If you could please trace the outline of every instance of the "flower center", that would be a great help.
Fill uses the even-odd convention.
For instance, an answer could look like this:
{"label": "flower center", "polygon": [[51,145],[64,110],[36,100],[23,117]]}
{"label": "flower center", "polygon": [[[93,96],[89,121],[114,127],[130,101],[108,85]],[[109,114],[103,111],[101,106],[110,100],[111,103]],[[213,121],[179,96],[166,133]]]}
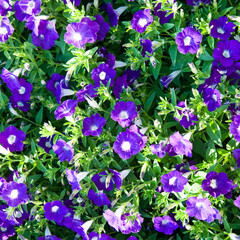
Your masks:
{"label": "flower center", "polygon": [[28,4],[28,7],[32,9],[35,7],[35,2],[34,1],[30,1]]}
{"label": "flower center", "polygon": [[217,96],[214,94],[212,94],[212,98],[216,103],[217,101]]}
{"label": "flower center", "polygon": [[91,240],[98,240],[100,238],[96,237],[92,237],[94,238],[91,238]]}
{"label": "flower center", "polygon": [[5,28],[7,27],[0,27],[0,34],[5,35],[8,33],[7,29]]}
{"label": "flower center", "polygon": [[204,207],[204,203],[202,202],[198,202],[197,201],[196,206],[198,209],[202,207],[203,205]]}
{"label": "flower center", "polygon": [[162,223],[162,225],[166,225],[168,222],[168,220],[163,220]]}
{"label": "flower center", "polygon": [[22,213],[20,211],[16,211],[14,214],[15,217],[17,218],[21,218],[22,217]]}
{"label": "flower center", "polygon": [[220,28],[217,28],[217,32],[220,34],[224,34],[225,32],[222,28],[218,27]]}
{"label": "flower center", "polygon": [[131,145],[129,141],[123,141],[123,143],[121,145],[122,150],[125,151],[129,151],[131,147]]}
{"label": "flower center", "polygon": [[175,183],[177,179],[177,177],[172,177],[169,181],[169,185],[175,185]]}
{"label": "flower center", "polygon": [[212,179],[210,186],[213,188],[211,189],[216,189],[217,187],[216,179]]}
{"label": "flower center", "polygon": [[235,73],[238,73],[236,74],[240,75],[240,70],[236,70]]}
{"label": "flower center", "polygon": [[64,145],[63,150],[68,151],[69,149],[66,145],[65,147]]}
{"label": "flower center", "polygon": [[82,37],[80,33],[74,33],[73,38],[78,41],[81,41],[82,39]]}
{"label": "flower center", "polygon": [[17,102],[18,107],[23,107],[25,105],[21,102]]}
{"label": "flower center", "polygon": [[49,30],[52,30],[54,28],[52,24],[49,23],[47,26],[48,31]]}
{"label": "flower center", "polygon": [[6,9],[10,8],[9,7],[9,4],[6,2],[3,3],[3,8]]}
{"label": "flower center", "polygon": [[123,119],[128,119],[129,117],[128,112],[126,111],[121,111],[120,113],[120,117]]}
{"label": "flower center", "polygon": [[98,128],[96,125],[92,125],[91,128],[92,131],[96,131]]}
{"label": "flower center", "polygon": [[55,207],[52,207],[51,211],[54,213],[56,213],[58,211],[59,207],[57,206],[53,206]]}
{"label": "flower center", "polygon": [[138,25],[139,25],[143,28],[147,23],[147,20],[144,18],[140,19],[139,18]]}
{"label": "flower center", "polygon": [[227,70],[223,71],[225,70],[218,70],[218,72],[222,75],[226,74],[227,72]]}
{"label": "flower center", "polygon": [[230,58],[230,54],[229,50],[224,50],[223,52],[223,56],[226,58]]}
{"label": "flower center", "polygon": [[106,176],[102,176],[100,179],[100,182],[103,183],[105,182],[107,177]]}
{"label": "flower center", "polygon": [[46,142],[45,145],[48,149],[49,148],[52,146],[50,142]]}
{"label": "flower center", "polygon": [[188,36],[184,38],[184,45],[186,46],[190,46],[191,39],[192,38]]}
{"label": "flower center", "polygon": [[6,232],[7,230],[7,228],[0,227],[0,228],[2,232]]}
{"label": "flower center", "polygon": [[106,74],[103,70],[99,75],[99,77],[101,80],[105,80]]}
{"label": "flower center", "polygon": [[10,145],[13,145],[11,144],[15,143],[16,139],[16,136],[14,135],[10,135],[7,140]]}
{"label": "flower center", "polygon": [[13,189],[15,190],[12,190],[10,195],[8,196],[12,199],[16,199],[17,198],[19,193],[17,189]]}
{"label": "flower center", "polygon": [[24,94],[26,90],[25,87],[21,86],[21,88],[17,91],[21,94]]}

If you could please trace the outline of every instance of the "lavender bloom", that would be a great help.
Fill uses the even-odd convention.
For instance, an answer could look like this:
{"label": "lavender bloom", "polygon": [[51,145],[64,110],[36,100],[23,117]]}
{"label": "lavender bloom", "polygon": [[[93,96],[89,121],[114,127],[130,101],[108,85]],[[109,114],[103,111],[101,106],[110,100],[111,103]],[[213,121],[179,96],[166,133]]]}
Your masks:
{"label": "lavender bloom", "polygon": [[88,240],[88,237],[84,230],[85,229],[81,226],[85,223],[83,221],[76,219],[71,218],[69,217],[65,217],[63,223],[64,226],[70,229],[75,232],[79,235],[83,237],[83,240]]}
{"label": "lavender bloom", "polygon": [[0,30],[0,42],[4,42],[3,43],[7,41],[10,35],[12,35],[14,31],[14,29],[10,23],[8,18],[7,17],[3,17],[1,21]]}
{"label": "lavender bloom", "polygon": [[107,234],[103,234],[103,232],[99,237],[99,234],[95,232],[91,232],[88,234],[89,240],[116,240],[115,238],[111,238],[111,236]]}
{"label": "lavender bloom", "polygon": [[[149,56],[150,53],[150,56],[153,52],[152,46],[152,42],[148,39],[144,39],[140,38],[140,45],[143,47],[142,56],[147,57],[145,56]],[[148,52],[149,54],[146,53]]]}
{"label": "lavender bloom", "polygon": [[67,207],[64,206],[61,201],[56,200],[58,201],[47,202],[44,206],[44,211],[45,211],[44,215],[46,219],[50,220],[54,220],[57,223],[61,225],[64,217],[68,212]]}
{"label": "lavender bloom", "polygon": [[239,169],[240,167],[240,149],[237,149],[233,150],[233,156],[236,160],[236,165]]}
{"label": "lavender bloom", "polygon": [[95,82],[95,86],[98,87],[100,86],[100,82],[102,82],[106,87],[110,79],[110,87],[112,87],[114,83],[114,79],[116,75],[116,71],[114,69],[110,68],[108,64],[103,63],[98,66],[98,67],[93,69],[91,75],[92,78]]}
{"label": "lavender bloom", "polygon": [[128,127],[131,123],[133,119],[137,117],[137,113],[135,109],[136,107],[134,103],[135,102],[130,102],[130,101],[125,103],[124,101],[120,101],[115,104],[114,109],[111,113],[111,118],[115,121],[116,121],[123,127]]}
{"label": "lavender bloom", "polygon": [[5,189],[3,190],[2,195],[3,200],[7,202],[8,205],[12,207],[16,207],[20,204],[25,204],[28,200],[27,189],[26,185],[22,183],[17,183],[12,181],[7,184]]}
{"label": "lavender bloom", "polygon": [[186,0],[187,4],[193,6],[197,6],[201,3],[205,4],[203,5],[210,4],[211,4],[211,0]]}
{"label": "lavender bloom", "polygon": [[74,191],[75,189],[80,190],[82,189],[80,184],[79,181],[80,181],[78,177],[78,175],[74,170],[66,169],[66,173],[69,184],[72,186],[72,190]]}
{"label": "lavender bloom", "polygon": [[99,31],[97,33],[97,39],[98,41],[102,41],[106,36],[106,33],[110,32],[109,31],[110,26],[109,25],[107,22],[105,22],[103,17],[99,14],[94,16],[96,19],[95,21],[99,24]]}
{"label": "lavender bloom", "polygon": [[84,119],[83,122],[83,127],[82,131],[83,135],[88,136],[90,135],[95,136],[100,136],[101,132],[102,134],[102,129],[106,122],[106,120],[97,113],[95,115],[91,115],[91,116]]}
{"label": "lavender bloom", "polygon": [[107,211],[106,209],[104,213],[103,214],[103,215],[105,219],[108,223],[111,226],[115,229],[117,230],[115,231],[121,230],[122,226],[123,228],[123,223],[119,216],[115,213],[109,209]]}
{"label": "lavender bloom", "polygon": [[76,105],[77,107],[78,102],[77,100],[73,100],[69,99],[65,101],[59,106],[58,107],[55,111],[54,114],[55,114],[55,118],[58,120],[63,118],[64,117],[68,117],[73,115],[75,111]]}
{"label": "lavender bloom", "polygon": [[140,132],[140,131],[136,124],[133,125],[129,127],[131,128],[129,128],[130,132],[132,132],[138,135],[139,136],[139,140],[138,142],[140,149],[140,151],[144,149],[142,148],[144,148],[147,141],[147,136],[146,136]]}
{"label": "lavender bloom", "polygon": [[140,213],[138,213],[136,214],[136,218],[133,222],[131,219],[134,214],[126,213],[121,216],[122,223],[122,227],[120,227],[120,231],[124,234],[135,233],[139,232],[141,229],[141,224],[143,223],[144,219],[142,218]]}
{"label": "lavender bloom", "polygon": [[16,234],[15,231],[14,227],[6,222],[1,222],[0,225],[0,239],[5,240],[6,240],[10,237],[15,235]]}
{"label": "lavender bloom", "polygon": [[240,196],[238,196],[234,202],[234,205],[239,208],[240,208]]}
{"label": "lavender bloom", "polygon": [[151,145],[151,149],[152,153],[157,155],[159,158],[163,158],[165,156],[166,152],[165,141],[160,141],[160,143],[158,144],[153,144]]}
{"label": "lavender bloom", "polygon": [[236,25],[231,22],[228,22],[228,18],[226,16],[222,16],[217,19],[212,20],[209,25],[210,27],[213,26],[211,29],[211,33],[210,35],[215,38],[218,38],[222,40],[226,40],[230,38],[231,37],[231,33],[235,31],[234,27],[235,29]]}
{"label": "lavender bloom", "polygon": [[56,144],[52,146],[52,148],[57,155],[58,155],[59,159],[61,162],[66,161],[70,162],[69,161],[73,158],[74,153],[74,149],[62,139],[58,139],[60,140],[57,140]]}
{"label": "lavender bloom", "polygon": [[9,3],[9,0],[2,0],[0,3],[0,16],[6,16],[8,11],[12,11],[12,7]]}
{"label": "lavender bloom", "polygon": [[124,88],[126,89],[128,86],[127,80],[127,76],[126,74],[121,77],[120,76],[116,79],[113,90],[113,94],[117,97],[116,98],[120,99],[120,93],[124,92],[123,91],[123,87]]}
{"label": "lavender bloom", "polygon": [[216,89],[208,88],[204,90],[203,94],[204,102],[207,106],[207,107],[210,112],[214,111],[221,106],[221,97],[220,92]]}
{"label": "lavender bloom", "polygon": [[82,22],[75,23],[71,23],[66,27],[67,31],[64,36],[64,41],[69,44],[73,44],[75,46],[73,47],[82,48],[87,44],[85,43],[94,43],[97,39],[97,34],[99,30],[99,24],[87,17],[85,17],[80,21]]}
{"label": "lavender bloom", "polygon": [[163,76],[160,81],[161,81],[161,83],[166,89],[170,83],[181,73],[181,70],[178,70],[173,72],[169,75]]}
{"label": "lavender bloom", "polygon": [[154,228],[159,232],[163,232],[164,234],[171,235],[175,229],[176,230],[178,227],[178,225],[175,221],[174,222],[170,216],[164,216],[162,217],[158,217],[154,218]]}
{"label": "lavender bloom", "polygon": [[[163,11],[161,10],[162,6],[162,3],[159,3],[155,6],[154,11],[154,15],[158,16],[160,20],[160,24],[162,24],[162,25],[169,22],[172,17],[173,17],[173,13],[169,14],[171,15],[165,16],[170,12],[168,11]],[[167,3],[169,3],[168,0]],[[175,0],[174,1],[175,3]]]}
{"label": "lavender bloom", "polygon": [[137,31],[137,32],[142,33],[146,30],[147,26],[149,26],[153,21],[153,17],[151,15],[151,10],[149,9],[144,9],[143,11],[141,10],[137,11],[133,16],[133,19],[131,21],[131,27]]}
{"label": "lavender bloom", "polygon": [[42,237],[38,237],[38,240],[63,240],[59,238],[54,235],[47,235],[49,236]]}
{"label": "lavender bloom", "polygon": [[1,177],[0,178],[0,197],[2,194],[2,192],[5,188],[7,183],[5,179]]}
{"label": "lavender bloom", "polygon": [[3,81],[7,84],[7,87],[12,91],[10,92],[15,92],[19,90],[20,90],[21,86],[20,82],[18,80],[17,76],[12,73],[5,68],[2,69],[1,77]]}
{"label": "lavender bloom", "polygon": [[97,97],[97,92],[96,88],[93,87],[96,87],[91,84],[88,85],[83,88],[84,89],[79,90],[76,94],[77,100],[80,102],[82,102],[86,100],[86,96],[90,96],[92,98]]}
{"label": "lavender bloom", "polygon": [[14,126],[9,126],[4,131],[0,133],[0,143],[4,148],[9,149],[10,152],[17,151],[22,151],[23,149],[23,142],[26,136],[26,134],[21,130],[16,130],[18,129]]}
{"label": "lavender bloom", "polygon": [[106,194],[104,193],[99,192],[99,193],[94,192],[91,188],[90,190],[89,188],[88,195],[89,200],[93,201],[94,204],[100,207],[104,205],[110,205],[111,203],[112,202],[108,199]]}
{"label": "lavender bloom", "polygon": [[219,41],[217,44],[217,49],[216,47],[213,51],[213,58],[221,63],[223,66],[228,67],[232,65],[233,65],[234,61],[236,61],[240,60],[240,43],[236,40],[225,40],[223,41]]}
{"label": "lavender bloom", "polygon": [[233,135],[236,141],[240,142],[240,115],[236,115],[238,116],[235,116],[231,124],[230,125],[229,129],[231,134]]}
{"label": "lavender bloom", "polygon": [[[81,2],[81,0],[70,0],[70,2],[72,2],[75,6],[79,6]],[[64,3],[67,4],[67,0],[63,0]]]}
{"label": "lavender bloom", "polygon": [[178,118],[174,117],[175,120],[179,121],[181,125],[185,128],[187,128],[191,126],[192,125],[196,125],[196,123],[192,121],[198,121],[198,119],[196,115],[194,115],[191,109],[187,107],[186,103],[182,101],[177,104],[178,107],[182,108],[180,111],[178,108],[178,112],[180,116],[180,118]]}
{"label": "lavender bloom", "polygon": [[200,32],[191,27],[186,27],[183,31],[178,33],[175,38],[176,43],[178,46],[178,51],[183,54],[187,54],[189,51],[192,55],[193,54],[197,53],[198,50],[202,41],[202,36]]}
{"label": "lavender bloom", "polygon": [[107,50],[105,47],[101,47],[103,48],[99,48],[97,52],[99,56],[99,57],[106,58],[106,64],[108,64],[110,68],[114,68],[115,62],[115,56],[109,52]]}
{"label": "lavender bloom", "polygon": [[48,154],[52,148],[53,144],[53,141],[54,135],[51,137],[46,138],[48,137],[41,137],[39,143],[38,141],[38,145],[44,149]]}

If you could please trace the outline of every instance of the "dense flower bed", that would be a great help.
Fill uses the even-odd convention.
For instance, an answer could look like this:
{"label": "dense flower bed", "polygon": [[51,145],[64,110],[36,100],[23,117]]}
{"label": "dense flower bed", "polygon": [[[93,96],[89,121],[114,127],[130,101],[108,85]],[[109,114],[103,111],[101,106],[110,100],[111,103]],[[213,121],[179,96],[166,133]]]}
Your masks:
{"label": "dense flower bed", "polygon": [[240,39],[239,35],[240,6],[237,0],[95,0],[0,0],[0,7],[0,159],[0,239],[43,240],[74,239],[95,240],[126,239],[130,240],[183,239],[240,239],[240,197],[239,193],[240,143]]}

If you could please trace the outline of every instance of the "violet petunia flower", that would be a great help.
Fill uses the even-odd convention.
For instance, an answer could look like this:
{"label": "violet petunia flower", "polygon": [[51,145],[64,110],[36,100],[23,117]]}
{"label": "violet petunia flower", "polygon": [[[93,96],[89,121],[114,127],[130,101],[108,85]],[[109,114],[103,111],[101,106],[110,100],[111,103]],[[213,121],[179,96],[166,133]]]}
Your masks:
{"label": "violet petunia flower", "polygon": [[130,126],[129,131],[134,133],[138,135],[139,137],[139,139],[138,144],[140,148],[140,150],[141,152],[144,148],[147,141],[147,136],[146,136],[143,134],[141,132],[135,123],[134,125]]}
{"label": "violet petunia flower", "polygon": [[163,158],[165,156],[166,152],[166,150],[165,141],[160,141],[160,143],[158,144],[153,144],[151,145],[151,149],[152,153],[157,155],[159,158]]}
{"label": "violet petunia flower", "polygon": [[205,5],[207,4],[211,4],[211,0],[186,0],[186,3],[189,5],[193,6],[197,6],[201,3]]}
{"label": "violet petunia flower", "polygon": [[117,13],[113,8],[110,2],[106,3],[108,4],[102,3],[104,4],[100,7],[107,12],[108,18],[111,25],[111,26],[116,27],[118,24],[119,17]]}
{"label": "violet petunia flower", "polygon": [[240,194],[236,199],[235,201],[234,199],[234,205],[239,208],[240,208]]}
{"label": "violet petunia flower", "polygon": [[[120,226],[120,231],[124,234],[135,233],[139,232],[141,229],[141,224],[143,223],[144,219],[142,218],[140,213],[126,213],[122,215],[121,214],[122,226],[121,228]],[[136,219],[134,220],[132,220],[132,218],[135,214]]]}
{"label": "violet petunia flower", "polygon": [[210,112],[214,111],[221,106],[221,97],[220,93],[217,89],[207,88],[203,91],[203,96],[204,102],[207,106],[207,107]]}
{"label": "violet petunia flower", "polygon": [[52,148],[57,155],[58,155],[59,159],[61,162],[66,161],[70,162],[69,161],[73,158],[74,153],[74,149],[62,139],[58,139],[60,140],[57,140],[56,144],[52,146]]}
{"label": "violet petunia flower", "polygon": [[178,224],[175,221],[174,222],[170,216],[164,216],[162,217],[158,217],[154,218],[154,228],[159,232],[161,232],[167,235],[171,235],[175,229],[176,230],[178,228]]}
{"label": "violet petunia flower", "polygon": [[235,116],[232,122],[229,127],[230,132],[234,137],[236,141],[240,142],[240,115],[236,115],[238,116]]}
{"label": "violet petunia flower", "polygon": [[9,71],[5,68],[2,69],[1,77],[3,81],[7,84],[7,87],[12,91],[10,92],[15,92],[19,90],[20,90],[21,86],[21,84],[18,80],[18,77]]}
{"label": "violet petunia flower", "polygon": [[153,21],[153,17],[151,15],[151,9],[144,9],[143,11],[141,10],[137,11],[133,16],[133,19],[131,21],[131,27],[137,31],[137,32],[142,33],[146,30],[147,26],[149,26]]}
{"label": "violet petunia flower", "polygon": [[97,52],[98,56],[106,59],[106,64],[108,64],[110,68],[114,68],[115,62],[115,56],[109,52],[107,50],[105,47],[100,47],[102,48],[99,48]]}
{"label": "violet petunia flower", "polygon": [[140,70],[134,70],[136,71],[129,69],[127,69],[123,74],[123,75],[127,75],[127,82],[128,86],[132,86],[134,82],[134,81],[138,79],[141,73]]}
{"label": "violet petunia flower", "polygon": [[111,202],[108,198],[106,194],[104,193],[99,192],[99,193],[94,192],[94,190],[90,189],[89,188],[88,195],[89,200],[93,201],[94,204],[100,207],[104,205],[110,205],[111,203]]}
{"label": "violet petunia flower", "polygon": [[236,165],[239,169],[240,167],[240,149],[237,149],[233,150],[233,156],[236,160]]}
{"label": "violet petunia flower", "polygon": [[10,152],[17,151],[22,151],[23,149],[23,142],[25,139],[26,135],[22,130],[18,130],[15,126],[9,126],[4,131],[0,133],[0,143],[4,148],[9,149]]}
{"label": "violet petunia flower", "polygon": [[[76,7],[80,5],[81,1],[82,0],[70,0],[70,2],[74,4]],[[63,0],[64,3],[67,4],[67,0]]]}
{"label": "violet petunia flower", "polygon": [[9,0],[2,0],[0,3],[0,16],[6,16],[8,12],[8,11],[12,11],[13,10],[11,4],[10,6]]}
{"label": "violet petunia flower", "polygon": [[232,80],[228,83],[233,84],[235,84],[237,81],[239,86],[240,72],[240,62],[237,62],[233,65],[235,66],[231,66],[226,69],[232,68],[234,70],[229,74],[227,74],[227,80]]}
{"label": "violet petunia flower", "polygon": [[178,45],[177,47],[179,52],[183,54],[187,54],[189,51],[192,55],[193,54],[197,53],[198,50],[202,41],[202,36],[200,32],[191,27],[187,27],[183,29],[183,31],[178,33],[175,38],[176,44]]}
{"label": "violet petunia flower", "polygon": [[97,33],[97,39],[98,41],[102,41],[106,36],[106,35],[109,31],[110,27],[108,23],[104,21],[104,18],[99,14],[94,16],[96,19],[95,21],[99,24],[99,31]]}
{"label": "violet petunia flower", "polygon": [[49,81],[47,81],[46,86],[47,89],[52,92],[52,94],[56,96],[56,93],[57,87],[60,83],[60,81],[65,79],[65,76],[63,76],[57,73],[53,73]]}
{"label": "violet petunia flower", "polygon": [[63,240],[54,235],[48,235],[44,237],[38,237],[38,240]]}
{"label": "violet petunia flower", "polygon": [[126,89],[128,86],[127,80],[127,76],[125,73],[125,75],[117,77],[117,79],[116,79],[114,84],[113,93],[116,97],[116,98],[120,99],[120,93],[124,92],[123,91],[123,87],[124,88]]}
{"label": "violet petunia flower", "polygon": [[20,100],[16,99],[15,96],[16,95],[12,95],[9,99],[9,103],[10,102],[12,107],[15,108],[17,108],[22,111],[27,112],[29,110],[30,106],[30,101]]}
{"label": "violet petunia flower", "polygon": [[89,240],[116,240],[116,239],[111,237],[110,235],[101,233],[101,235],[98,235],[100,234],[95,232],[91,232],[88,234]]}
{"label": "violet petunia flower", "polygon": [[81,21],[81,22],[74,23],[70,23],[66,28],[67,31],[64,36],[64,41],[69,44],[73,44],[75,46],[73,47],[82,48],[87,44],[85,43],[92,43],[96,42],[97,38],[97,34],[99,30],[99,24],[87,17],[84,17]]}
{"label": "violet petunia flower", "polygon": [[80,102],[82,102],[86,100],[86,96],[88,96],[92,98],[97,97],[97,90],[96,90],[97,88],[91,84],[88,85],[83,88],[84,89],[79,90],[76,94],[77,100]]}
{"label": "violet petunia flower", "polygon": [[191,171],[199,169],[194,165],[195,163],[193,160],[188,162],[187,163],[189,164],[183,163],[175,165],[175,169],[179,172],[184,174],[185,173],[190,171],[187,169],[193,170]]}
{"label": "violet petunia flower", "polygon": [[49,153],[52,148],[53,144],[53,139],[55,135],[51,136],[53,137],[41,137],[39,143],[38,141],[38,145],[44,149],[45,151],[45,152]]}
{"label": "violet petunia flower", "polygon": [[128,127],[131,123],[137,116],[136,106],[135,106],[134,102],[128,102],[120,101],[115,104],[114,109],[111,113],[111,118],[115,121],[116,121],[123,127]]}
{"label": "violet petunia flower", "polygon": [[142,56],[145,57],[149,56],[150,53],[150,56],[153,52],[152,46],[152,42],[148,39],[144,39],[140,38],[140,45],[143,47]]}
{"label": "violet petunia flower", "polygon": [[[168,15],[169,11],[163,11],[161,10],[162,6],[162,3],[159,3],[155,6],[154,11],[154,15],[158,16],[159,18],[160,24],[162,24],[162,25],[169,22],[172,17],[173,19],[173,15],[175,14],[172,13]],[[168,0],[167,3],[169,3]],[[175,3],[175,0],[174,1]]]}
{"label": "violet petunia flower", "polygon": [[109,209],[107,209],[103,214],[103,216],[110,226],[114,228],[117,232],[118,231],[123,227],[123,223],[121,219],[120,220],[120,216]]}
{"label": "violet petunia flower", "polygon": [[137,237],[133,236],[131,236],[126,240],[138,240]]}
{"label": "violet petunia flower", "polygon": [[65,101],[59,106],[58,107],[55,111],[54,114],[55,114],[55,118],[58,120],[63,118],[64,117],[68,117],[72,116],[75,112],[75,108],[77,107],[78,102],[77,100],[73,100],[69,99]]}
{"label": "violet petunia flower", "polygon": [[160,80],[162,85],[166,88],[167,88],[170,83],[181,73],[181,70],[177,70],[173,72],[169,75],[166,75],[161,78],[161,80]]}
{"label": "violet petunia flower", "polygon": [[66,171],[67,179],[72,188],[73,192],[75,190],[80,190],[82,189],[80,183],[79,183],[81,179],[80,178],[77,172],[73,171],[75,170],[66,169]]}
{"label": "violet petunia flower", "polygon": [[0,224],[0,239],[5,240],[6,240],[10,237],[15,235],[16,234],[15,230],[13,226],[6,222],[1,221]]}
{"label": "violet petunia flower", "polygon": [[3,17],[1,21],[0,30],[0,42],[4,42],[3,43],[7,41],[9,37],[9,36],[13,34],[14,30],[13,26],[11,25],[9,19],[7,17]]}
{"label": "violet petunia flower", "polygon": [[2,192],[5,188],[7,184],[6,180],[2,177],[0,177],[0,198],[2,194]]}

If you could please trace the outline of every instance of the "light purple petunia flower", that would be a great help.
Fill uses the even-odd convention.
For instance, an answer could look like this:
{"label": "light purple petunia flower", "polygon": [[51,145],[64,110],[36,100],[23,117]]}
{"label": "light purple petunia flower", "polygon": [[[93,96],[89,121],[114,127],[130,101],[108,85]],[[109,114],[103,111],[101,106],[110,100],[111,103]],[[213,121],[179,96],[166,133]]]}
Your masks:
{"label": "light purple petunia flower", "polygon": [[129,130],[131,131],[129,132],[132,132],[138,135],[139,137],[138,146],[139,144],[140,150],[141,152],[145,146],[145,145],[147,141],[147,136],[146,136],[143,134],[141,132],[135,123],[134,125],[130,126]]}
{"label": "light purple petunia flower", "polygon": [[221,97],[220,93],[217,89],[207,88],[203,91],[203,96],[204,102],[207,106],[207,107],[210,112],[214,111],[221,106]]}
{"label": "light purple petunia flower", "polygon": [[2,71],[1,76],[2,80],[6,83],[8,88],[13,92],[20,90],[21,86],[20,82],[18,81],[18,77],[9,71],[5,68],[3,68]]}
{"label": "light purple petunia flower", "polygon": [[6,180],[2,177],[0,177],[0,197],[2,194],[2,192],[5,188],[7,184]]}
{"label": "light purple petunia flower", "polygon": [[44,149],[48,154],[52,148],[53,144],[53,139],[55,135],[51,136],[53,137],[41,137],[39,143],[38,141],[38,145]]}
{"label": "light purple petunia flower", "polygon": [[74,191],[75,189],[80,190],[82,189],[80,183],[79,184],[80,180],[78,176],[77,172],[73,171],[75,170],[66,169],[66,173],[69,184],[72,186],[72,190]]}
{"label": "light purple petunia flower", "polygon": [[77,100],[80,102],[82,102],[86,100],[86,96],[88,96],[92,98],[97,97],[97,90],[96,90],[97,88],[91,84],[88,85],[83,88],[84,89],[79,90],[76,94]]}
{"label": "light purple petunia flower", "polygon": [[[161,10],[162,6],[162,3],[159,3],[155,6],[154,11],[154,15],[158,16],[159,18],[160,24],[162,24],[162,25],[169,22],[171,18],[172,18],[174,14],[172,13],[168,15],[166,15],[170,12],[168,11],[163,11]],[[168,1],[165,3],[169,3]],[[175,0],[174,1],[175,3]]]}
{"label": "light purple petunia flower", "polygon": [[8,223],[6,222],[1,222],[0,225],[0,239],[5,240],[6,240],[10,237],[15,235],[16,234],[15,231],[14,227]]}
{"label": "light purple petunia flower", "polygon": [[151,55],[153,52],[152,46],[152,42],[148,39],[144,39],[140,38],[140,45],[143,47],[142,56],[146,57]]}
{"label": "light purple petunia flower", "polygon": [[141,10],[137,11],[133,16],[133,19],[131,21],[131,27],[137,31],[137,32],[142,33],[146,30],[147,26],[149,26],[153,21],[153,17],[151,15],[151,9],[144,9],[143,11]]}
{"label": "light purple petunia flower", "polygon": [[236,160],[236,165],[239,169],[240,167],[240,149],[237,149],[233,150],[233,156]]}
{"label": "light purple petunia flower", "polygon": [[210,4],[211,4],[211,0],[186,0],[187,4],[193,6],[197,6],[201,3],[205,4],[203,5]]}
{"label": "light purple petunia flower", "polygon": [[115,104],[114,109],[111,113],[111,118],[115,121],[116,121],[123,127],[128,127],[131,123],[137,116],[136,106],[135,106],[134,102],[128,102],[120,101]]}
{"label": "light purple petunia flower", "polygon": [[102,129],[106,122],[106,120],[97,113],[94,116],[94,114],[89,117],[88,117],[83,120],[83,127],[82,131],[83,135],[88,136],[90,135],[95,136],[100,136],[101,132],[102,134]]}
{"label": "light purple petunia flower", "polygon": [[167,174],[163,174],[165,175],[161,176],[161,183],[163,184],[163,188],[165,192],[182,192],[182,189],[183,191],[185,185],[187,184],[188,180],[188,179],[182,176],[181,177],[181,173],[175,170],[170,172]]}
{"label": "light purple petunia flower", "polygon": [[65,101],[59,106],[58,107],[55,111],[54,114],[55,114],[55,118],[58,120],[63,118],[64,117],[69,117],[73,115],[75,111],[76,106],[77,107],[78,102],[77,100],[73,100],[69,99]]}
{"label": "light purple petunia flower", "polygon": [[234,205],[239,208],[240,208],[240,194],[236,199],[235,201],[234,199]]}
{"label": "light purple petunia flower", "polygon": [[[75,5],[75,6],[79,6],[81,2],[81,0],[71,0],[69,1]],[[67,4],[67,0],[63,0],[64,3]]]}
{"label": "light purple petunia flower", "polygon": [[151,145],[151,149],[152,153],[157,155],[159,158],[163,158],[165,156],[166,152],[166,150],[165,141],[160,141],[160,143],[158,144],[153,144]]}
{"label": "light purple petunia flower", "polygon": [[167,235],[171,235],[175,229],[176,230],[178,228],[178,224],[175,221],[174,222],[170,216],[164,216],[162,217],[158,217],[154,218],[154,228],[159,232],[161,232]]}
{"label": "light purple petunia flower", "polygon": [[240,115],[236,115],[233,120],[229,127],[230,132],[234,137],[236,141],[240,142]]}
{"label": "light purple petunia flower", "polygon": [[53,220],[58,224],[62,224],[64,217],[68,212],[68,211],[67,207],[62,204],[63,203],[58,200],[54,201],[45,203],[44,208],[44,214],[45,218],[49,220]]}
{"label": "light purple petunia flower", "polygon": [[87,17],[85,17],[80,21],[82,22],[74,23],[70,23],[66,28],[67,31],[64,36],[64,41],[69,44],[73,44],[75,46],[73,47],[82,48],[87,44],[85,43],[92,43],[96,42],[97,38],[97,34],[99,30],[99,24]]}
{"label": "light purple petunia flower", "polygon": [[8,12],[8,11],[12,11],[12,7],[9,2],[9,0],[2,0],[0,3],[0,16],[6,16]]}
{"label": "light purple petunia flower", "polygon": [[183,31],[178,33],[175,38],[176,43],[178,46],[178,51],[183,54],[187,54],[189,51],[192,55],[193,54],[197,53],[198,50],[202,41],[202,36],[200,32],[191,27],[187,27],[183,29]]}
{"label": "light purple petunia flower", "polygon": [[59,159],[61,162],[66,161],[70,162],[69,161],[73,158],[74,153],[74,149],[62,139],[58,139],[60,140],[57,140],[56,144],[52,146],[52,148],[57,155],[58,155]]}
{"label": "light purple petunia flower", "polygon": [[59,238],[54,235],[47,235],[49,236],[42,237],[38,237],[38,240],[63,240]]}
{"label": "light purple petunia flower", "polygon": [[25,184],[21,183],[17,183],[13,181],[11,181],[5,186],[7,187],[3,190],[2,195],[3,200],[7,202],[8,205],[12,207],[16,207],[20,204],[25,204],[28,200],[27,190],[27,186]]}
{"label": "light purple petunia flower", "polygon": [[111,203],[111,202],[108,198],[106,194],[104,193],[99,192],[99,193],[94,192],[94,190],[90,189],[89,188],[88,195],[89,200],[93,201],[94,204],[100,207],[104,205],[110,205]]}
{"label": "light purple petunia flower", "polygon": [[228,67],[234,64],[234,61],[236,61],[240,60],[240,45],[239,41],[235,40],[222,40],[224,41],[219,41],[217,44],[217,49],[216,47],[213,51],[213,58],[221,63],[223,66]]}
{"label": "light purple petunia flower", "polygon": [[22,151],[23,149],[23,142],[26,136],[26,135],[22,130],[18,130],[15,126],[9,126],[4,131],[0,133],[0,143],[4,148],[9,149],[10,152],[17,151]]}
{"label": "light purple petunia flower", "polygon": [[[121,214],[122,226],[121,225],[120,230],[123,234],[136,233],[140,231],[141,229],[141,224],[143,223],[144,219],[142,218],[140,213],[138,213],[135,215],[135,213],[126,213],[122,215]],[[134,220],[132,220],[133,214],[137,218]]]}
{"label": "light purple petunia flower", "polygon": [[110,28],[109,24],[106,22],[105,22],[103,17],[100,14],[93,16],[97,19],[95,20],[99,25],[99,31],[97,33],[97,39],[98,41],[102,41],[106,36],[106,33],[108,33]]}
{"label": "light purple petunia flower", "polygon": [[105,219],[111,227],[112,227],[117,231],[121,230],[122,226],[123,228],[123,223],[119,216],[115,213],[109,209],[107,209],[103,214],[103,215]]}
{"label": "light purple petunia flower", "polygon": [[101,233],[101,235],[98,235],[100,234],[95,232],[91,232],[88,234],[89,240],[116,240],[116,239],[111,237],[110,235]]}
{"label": "light purple petunia flower", "polygon": [[8,18],[7,17],[3,17],[1,21],[0,30],[0,42],[4,42],[3,43],[7,41],[9,37],[9,36],[13,34],[14,30],[13,26],[11,25]]}

